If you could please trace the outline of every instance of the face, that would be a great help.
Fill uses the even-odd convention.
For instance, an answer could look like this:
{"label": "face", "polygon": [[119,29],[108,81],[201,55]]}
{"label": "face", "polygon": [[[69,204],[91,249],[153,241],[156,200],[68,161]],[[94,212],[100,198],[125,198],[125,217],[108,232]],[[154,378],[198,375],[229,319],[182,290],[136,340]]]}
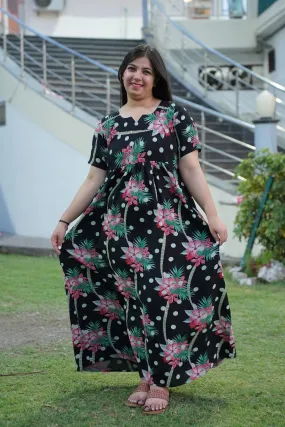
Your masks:
{"label": "face", "polygon": [[155,76],[153,68],[150,61],[147,57],[141,57],[132,61],[127,67],[123,75],[123,80],[127,95],[133,98],[137,99],[141,99],[146,98],[152,96],[152,89],[154,85]]}

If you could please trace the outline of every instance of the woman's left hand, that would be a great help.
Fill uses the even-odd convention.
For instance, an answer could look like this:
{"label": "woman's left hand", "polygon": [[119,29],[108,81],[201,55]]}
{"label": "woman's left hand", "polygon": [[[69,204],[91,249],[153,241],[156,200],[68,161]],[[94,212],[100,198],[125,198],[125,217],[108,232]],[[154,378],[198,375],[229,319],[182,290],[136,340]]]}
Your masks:
{"label": "woman's left hand", "polygon": [[218,241],[221,246],[227,239],[227,229],[226,225],[222,222],[218,216],[211,216],[213,217],[208,217],[208,224],[212,235],[216,241],[217,243]]}

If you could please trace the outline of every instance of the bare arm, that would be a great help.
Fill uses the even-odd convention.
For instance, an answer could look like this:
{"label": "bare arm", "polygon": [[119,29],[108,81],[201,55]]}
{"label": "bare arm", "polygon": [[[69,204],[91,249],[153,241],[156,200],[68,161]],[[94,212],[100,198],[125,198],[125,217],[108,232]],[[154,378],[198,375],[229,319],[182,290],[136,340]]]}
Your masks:
{"label": "bare arm", "polygon": [[91,202],[104,180],[106,176],[106,170],[101,169],[90,165],[90,169],[88,174],[71,203],[64,213],[62,214],[61,219],[62,219],[68,222],[72,222],[84,212]]}
{"label": "bare arm", "polygon": [[194,151],[182,157],[179,162],[179,168],[182,178],[190,193],[206,215],[208,220],[210,230],[214,238],[222,244],[227,240],[227,232],[226,227],[218,217],[216,208],[208,185],[198,159],[198,151]]}

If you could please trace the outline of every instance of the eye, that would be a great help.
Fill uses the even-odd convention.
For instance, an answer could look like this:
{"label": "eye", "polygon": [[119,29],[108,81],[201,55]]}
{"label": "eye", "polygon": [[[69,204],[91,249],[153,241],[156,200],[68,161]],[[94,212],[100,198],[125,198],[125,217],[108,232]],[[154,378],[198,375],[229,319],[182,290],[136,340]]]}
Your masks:
{"label": "eye", "polygon": [[129,65],[128,70],[134,71],[136,69],[132,66],[130,66]]}

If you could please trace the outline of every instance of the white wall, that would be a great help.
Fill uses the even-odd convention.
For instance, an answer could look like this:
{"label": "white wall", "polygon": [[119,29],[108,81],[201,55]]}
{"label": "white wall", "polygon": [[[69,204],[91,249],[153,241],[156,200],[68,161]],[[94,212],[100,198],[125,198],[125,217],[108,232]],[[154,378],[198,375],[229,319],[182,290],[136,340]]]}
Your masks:
{"label": "white wall", "polygon": [[[238,19],[234,20],[190,20],[178,21],[182,26],[201,41],[209,46],[218,50],[223,49],[254,49],[256,45],[255,29],[256,29],[257,18],[253,19],[241,20]],[[175,49],[175,37],[172,37],[173,42],[170,47]],[[192,48],[196,47],[194,42]],[[191,48],[191,43],[189,43],[189,47]]]}
{"label": "white wall", "polygon": [[[34,237],[49,237],[63,212],[71,201],[80,185],[88,173],[89,167],[86,157],[70,146],[56,138],[52,133],[48,132],[27,118],[24,113],[9,105],[7,105],[7,126],[0,127],[0,147],[1,151],[0,162],[0,230],[18,235]],[[91,150],[92,131],[90,131],[89,145]]]}
{"label": "white wall", "polygon": [[38,31],[50,36],[75,37],[108,38],[117,38],[140,39],[142,38],[141,30],[143,25],[142,18],[142,5],[141,0],[79,0],[66,0],[66,5],[63,11],[59,15],[49,12],[42,12],[38,15],[33,8],[33,0],[26,0],[25,13],[25,20],[26,24]]}

